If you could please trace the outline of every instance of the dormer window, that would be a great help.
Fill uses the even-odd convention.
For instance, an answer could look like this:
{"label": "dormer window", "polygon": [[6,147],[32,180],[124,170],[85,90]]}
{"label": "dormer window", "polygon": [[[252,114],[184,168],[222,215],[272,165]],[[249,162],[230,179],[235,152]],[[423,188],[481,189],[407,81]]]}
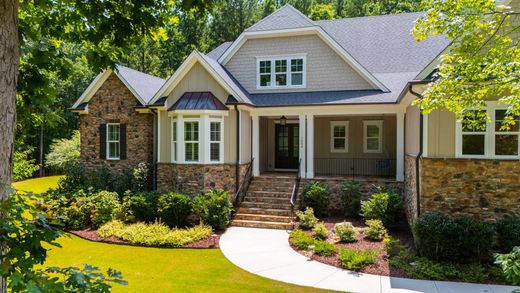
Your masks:
{"label": "dormer window", "polygon": [[305,66],[306,60],[305,56],[286,56],[284,57],[267,57],[257,58],[257,89],[292,88],[305,88]]}

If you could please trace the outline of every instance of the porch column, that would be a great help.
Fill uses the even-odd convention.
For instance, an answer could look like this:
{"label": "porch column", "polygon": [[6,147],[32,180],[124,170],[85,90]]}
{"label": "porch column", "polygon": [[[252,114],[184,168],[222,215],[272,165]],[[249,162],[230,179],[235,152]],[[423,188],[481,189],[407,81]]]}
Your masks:
{"label": "porch column", "polygon": [[252,115],[252,157],[254,158],[253,165],[253,176],[259,176],[260,174],[260,170],[259,166],[260,162],[260,154],[259,156],[260,149],[260,145],[259,138],[260,140],[259,123],[259,116],[255,114],[256,115]]}
{"label": "porch column", "polygon": [[404,125],[404,112],[398,112],[396,115],[396,124],[397,129],[396,134],[396,181],[404,181]]}
{"label": "porch column", "polygon": [[311,115],[307,115],[307,141],[306,146],[307,156],[307,160],[306,165],[307,169],[306,178],[314,178],[314,115],[310,114]]}
{"label": "porch column", "polygon": [[299,115],[299,149],[300,171],[300,176],[304,178],[306,177],[306,119],[305,115]]}

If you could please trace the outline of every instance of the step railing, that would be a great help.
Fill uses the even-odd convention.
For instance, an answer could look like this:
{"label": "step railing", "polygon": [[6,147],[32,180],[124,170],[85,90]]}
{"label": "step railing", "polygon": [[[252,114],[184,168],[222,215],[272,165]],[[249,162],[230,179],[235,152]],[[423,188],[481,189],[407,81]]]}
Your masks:
{"label": "step railing", "polygon": [[250,184],[250,182],[253,176],[252,175],[252,166],[254,161],[253,157],[252,160],[248,163],[246,171],[243,178],[242,179],[236,192],[231,199],[234,207],[234,211],[230,215],[230,219],[231,219],[236,211],[240,206],[246,194]]}
{"label": "step railing", "polygon": [[295,218],[294,217],[294,211],[296,203],[296,201],[298,193],[299,186],[301,179],[301,158],[298,163],[298,166],[295,181],[292,189],[290,201],[291,207],[291,217]]}

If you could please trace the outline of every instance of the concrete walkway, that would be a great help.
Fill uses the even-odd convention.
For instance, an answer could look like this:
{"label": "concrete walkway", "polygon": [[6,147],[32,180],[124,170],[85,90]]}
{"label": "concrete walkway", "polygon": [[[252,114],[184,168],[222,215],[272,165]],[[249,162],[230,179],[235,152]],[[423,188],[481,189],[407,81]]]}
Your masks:
{"label": "concrete walkway", "polygon": [[315,261],[311,261],[291,248],[288,243],[289,232],[282,230],[230,227],[220,239],[220,247],[223,253],[231,262],[245,270],[258,275],[279,281],[306,286],[339,291],[380,293],[415,292],[452,293],[509,293],[518,287],[494,285],[436,281],[417,280],[357,273],[341,269]]}

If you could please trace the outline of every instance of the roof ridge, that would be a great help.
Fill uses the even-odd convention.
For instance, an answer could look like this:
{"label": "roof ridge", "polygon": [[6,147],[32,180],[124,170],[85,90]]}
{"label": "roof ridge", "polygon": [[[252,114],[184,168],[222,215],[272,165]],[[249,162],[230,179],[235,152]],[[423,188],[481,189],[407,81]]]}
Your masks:
{"label": "roof ridge", "polygon": [[115,68],[118,70],[119,67],[124,68],[130,70],[131,70],[140,74],[146,75],[153,78],[159,79],[164,81],[166,80],[160,77],[143,72],[127,66],[122,65],[118,63],[119,64],[116,64]]}
{"label": "roof ridge", "polygon": [[335,19],[327,20],[322,20],[312,21],[316,24],[319,25],[319,23],[324,23],[329,22],[327,23],[345,20],[355,20],[373,18],[393,17],[405,15],[418,14],[423,14],[426,12],[424,11],[418,11],[416,12],[404,12],[389,14],[375,15],[361,16],[347,17]]}
{"label": "roof ridge", "polygon": [[265,22],[281,11],[285,9],[289,9],[294,12],[300,17],[310,24],[311,26],[315,26],[316,24],[310,19],[305,15],[302,13],[297,9],[288,3],[287,3],[281,7],[273,12],[267,16],[261,19],[251,26],[244,30],[248,31],[256,27],[260,24]]}

